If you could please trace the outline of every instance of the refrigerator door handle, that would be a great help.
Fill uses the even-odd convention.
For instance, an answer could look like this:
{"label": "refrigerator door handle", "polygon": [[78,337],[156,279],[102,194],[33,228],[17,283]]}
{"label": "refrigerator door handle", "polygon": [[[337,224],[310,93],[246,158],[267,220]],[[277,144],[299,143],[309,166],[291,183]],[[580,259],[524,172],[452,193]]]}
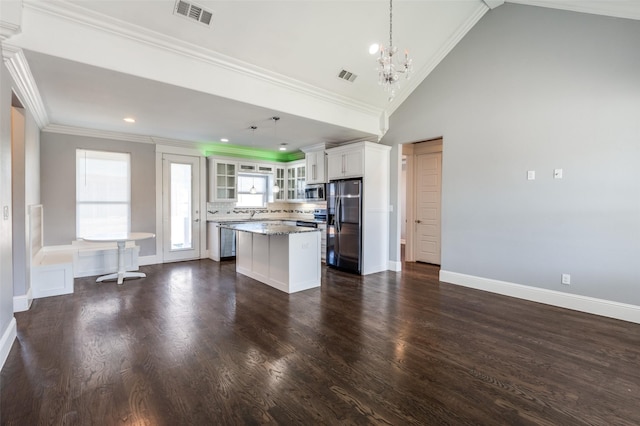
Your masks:
{"label": "refrigerator door handle", "polygon": [[337,186],[336,189],[336,196],[335,211],[335,215],[336,231],[339,236],[340,230],[340,224],[341,220],[340,215],[340,211],[341,197],[339,193],[339,186]]}

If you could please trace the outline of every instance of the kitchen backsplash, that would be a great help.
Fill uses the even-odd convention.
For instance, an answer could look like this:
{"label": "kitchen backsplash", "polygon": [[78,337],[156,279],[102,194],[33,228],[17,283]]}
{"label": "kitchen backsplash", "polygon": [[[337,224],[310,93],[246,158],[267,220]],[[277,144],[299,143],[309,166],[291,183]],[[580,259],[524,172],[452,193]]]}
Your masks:
{"label": "kitchen backsplash", "polygon": [[234,202],[207,202],[207,221],[224,220],[240,220],[249,219],[252,212],[255,212],[252,219],[293,219],[312,220],[314,210],[318,208],[326,208],[326,202],[314,203],[268,203],[267,208],[236,208]]}

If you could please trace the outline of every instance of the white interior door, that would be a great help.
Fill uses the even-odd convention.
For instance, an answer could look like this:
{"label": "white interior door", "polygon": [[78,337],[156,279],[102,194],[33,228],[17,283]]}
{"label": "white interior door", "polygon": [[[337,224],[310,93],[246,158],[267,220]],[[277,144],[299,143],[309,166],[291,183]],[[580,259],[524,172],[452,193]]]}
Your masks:
{"label": "white interior door", "polygon": [[440,265],[441,211],[441,174],[442,152],[416,155],[416,165],[415,174],[416,178],[415,217],[415,260]]}
{"label": "white interior door", "polygon": [[198,157],[169,154],[163,154],[163,186],[162,191],[163,201],[163,258],[164,262],[188,260],[200,258],[200,228],[203,224],[200,220],[200,170]]}

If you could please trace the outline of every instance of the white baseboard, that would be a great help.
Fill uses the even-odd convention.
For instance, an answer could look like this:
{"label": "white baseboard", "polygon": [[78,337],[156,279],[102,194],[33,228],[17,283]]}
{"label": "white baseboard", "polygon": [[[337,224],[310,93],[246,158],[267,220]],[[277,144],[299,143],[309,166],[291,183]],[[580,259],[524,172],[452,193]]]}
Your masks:
{"label": "white baseboard", "polygon": [[440,281],[486,291],[559,307],[640,324],[640,306],[633,305],[585,296],[567,293],[485,278],[442,270],[439,276]]}
{"label": "white baseboard", "polygon": [[30,287],[26,295],[14,296],[13,301],[13,309],[14,313],[17,312],[21,312],[29,310],[32,302],[33,301],[32,290]]}
{"label": "white baseboard", "polygon": [[389,260],[388,263],[388,270],[398,272],[402,271],[402,262],[400,261],[393,261]]}
{"label": "white baseboard", "polygon": [[0,340],[0,370],[2,369],[10,351],[13,344],[17,336],[17,331],[16,320],[12,316],[12,318],[6,329],[4,331]]}
{"label": "white baseboard", "polygon": [[150,265],[158,264],[160,263],[159,258],[157,255],[152,255],[148,256],[139,256],[138,258],[138,262],[139,266]]}

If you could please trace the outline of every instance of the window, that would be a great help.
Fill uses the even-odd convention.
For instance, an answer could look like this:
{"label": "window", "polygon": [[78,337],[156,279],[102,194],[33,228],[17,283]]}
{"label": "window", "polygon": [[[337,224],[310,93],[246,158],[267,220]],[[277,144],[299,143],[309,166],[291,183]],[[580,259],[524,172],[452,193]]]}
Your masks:
{"label": "window", "polygon": [[[258,174],[250,174],[238,173],[238,199],[235,207],[265,207],[268,199],[268,175]],[[255,188],[255,193],[251,193],[251,188]]]}
{"label": "window", "polygon": [[130,172],[130,153],[121,153],[76,149],[76,233],[78,238],[92,234],[101,234],[121,232],[128,232],[130,228],[130,189],[131,185]]}

